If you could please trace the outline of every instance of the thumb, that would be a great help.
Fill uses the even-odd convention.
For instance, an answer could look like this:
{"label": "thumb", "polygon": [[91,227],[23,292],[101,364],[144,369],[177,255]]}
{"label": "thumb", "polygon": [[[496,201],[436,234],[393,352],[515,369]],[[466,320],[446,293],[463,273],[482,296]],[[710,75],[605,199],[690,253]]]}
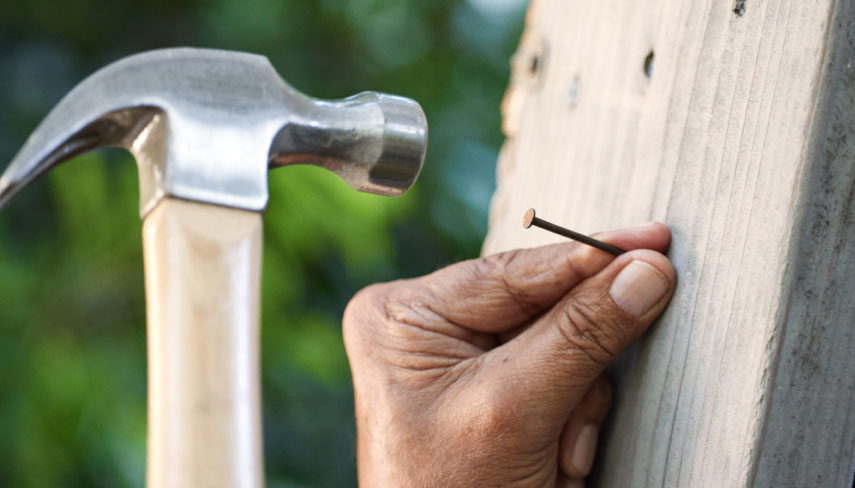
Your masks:
{"label": "thumb", "polygon": [[676,277],[673,267],[665,255],[649,250],[636,250],[620,256],[597,274],[581,282],[545,314],[514,339],[489,352],[483,360],[481,373],[500,386],[502,402],[509,408],[517,408],[546,420],[551,419],[558,425],[562,425],[593,382],[613,359],[636,341],[664,309],[673,293]]}

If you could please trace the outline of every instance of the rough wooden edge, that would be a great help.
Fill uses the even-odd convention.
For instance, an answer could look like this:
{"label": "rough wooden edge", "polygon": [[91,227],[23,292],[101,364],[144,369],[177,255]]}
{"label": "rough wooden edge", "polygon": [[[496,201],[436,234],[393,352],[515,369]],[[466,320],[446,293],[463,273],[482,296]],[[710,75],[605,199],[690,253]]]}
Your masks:
{"label": "rough wooden edge", "polygon": [[[508,211],[505,205],[506,199],[501,197],[508,190],[504,187],[511,181],[516,159],[514,154],[515,146],[515,139],[526,103],[530,98],[528,92],[541,81],[540,76],[549,60],[548,49],[539,35],[539,30],[534,28],[541,2],[540,0],[531,0],[527,12],[525,24],[519,45],[511,60],[511,73],[509,83],[501,102],[502,130],[506,138],[499,155],[496,174],[497,186],[491,200],[488,218],[488,228],[492,230]],[[482,247],[482,255],[488,249],[492,248],[491,238],[496,232],[488,232]],[[539,63],[538,70],[531,70],[532,63]]]}
{"label": "rough wooden edge", "polygon": [[796,228],[790,244],[789,258],[790,268],[783,284],[789,292],[778,313],[779,327],[775,345],[776,351],[766,390],[763,430],[757,440],[755,461],[749,478],[751,486],[853,486],[855,475],[855,368],[855,222],[855,66],[855,8],[854,2],[837,1],[829,20],[829,34],[825,48],[823,72],[814,113],[814,121],[797,203]]}

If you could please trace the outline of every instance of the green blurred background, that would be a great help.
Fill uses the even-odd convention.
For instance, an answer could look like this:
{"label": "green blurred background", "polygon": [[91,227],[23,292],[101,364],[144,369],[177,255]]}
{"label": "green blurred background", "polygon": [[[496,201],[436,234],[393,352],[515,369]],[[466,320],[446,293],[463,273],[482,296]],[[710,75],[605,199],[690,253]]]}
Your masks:
{"label": "green blurred background", "polygon": [[[499,105],[509,75],[509,60],[521,32],[525,0],[114,0],[0,1],[0,165],[5,166],[48,110],[83,77],[115,59],[147,49],[190,45],[250,51],[267,55],[283,77],[298,89],[315,97],[340,98],[368,89],[406,95],[422,102],[430,123],[430,142],[425,170],[413,191],[397,200],[355,193],[332,175],[312,167],[291,167],[270,173],[271,198],[265,221],[263,324],[264,436],[268,487],[355,486],[355,432],[349,372],[341,340],[340,316],[350,296],[369,283],[423,274],[460,259],[477,256],[484,235],[498,149],[501,143]],[[145,475],[146,402],[144,298],[136,168],[128,153],[103,149],[62,165],[37,182],[0,215],[0,487],[143,487]]]}

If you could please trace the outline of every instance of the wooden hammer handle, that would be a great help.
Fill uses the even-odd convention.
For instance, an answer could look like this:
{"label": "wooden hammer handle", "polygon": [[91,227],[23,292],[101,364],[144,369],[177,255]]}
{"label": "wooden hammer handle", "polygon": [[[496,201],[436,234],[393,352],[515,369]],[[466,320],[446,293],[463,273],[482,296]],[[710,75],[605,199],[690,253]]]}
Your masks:
{"label": "wooden hammer handle", "polygon": [[149,488],[260,488],[264,484],[261,434],[259,324],[262,217],[260,213],[166,198],[148,215],[143,226],[148,324],[148,447],[147,484]]}

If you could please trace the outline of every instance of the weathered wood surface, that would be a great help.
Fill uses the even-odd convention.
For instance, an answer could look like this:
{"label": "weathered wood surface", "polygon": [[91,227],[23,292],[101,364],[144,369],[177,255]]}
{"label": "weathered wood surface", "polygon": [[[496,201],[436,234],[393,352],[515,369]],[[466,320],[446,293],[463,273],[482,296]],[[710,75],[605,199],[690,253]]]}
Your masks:
{"label": "weathered wood surface", "polygon": [[[670,255],[679,273],[678,291],[668,311],[638,347],[623,357],[615,373],[618,393],[609,429],[605,432],[591,485],[614,487],[851,486],[855,454],[855,74],[855,1],[747,0],[743,16],[734,13],[735,2],[719,0],[533,0],[503,107],[507,139],[500,161],[485,253],[546,243],[561,239],[542,231],[521,229],[522,212],[534,206],[542,217],[587,233],[657,219],[670,225],[674,237]],[[653,52],[652,72],[647,77],[645,60]]]}

